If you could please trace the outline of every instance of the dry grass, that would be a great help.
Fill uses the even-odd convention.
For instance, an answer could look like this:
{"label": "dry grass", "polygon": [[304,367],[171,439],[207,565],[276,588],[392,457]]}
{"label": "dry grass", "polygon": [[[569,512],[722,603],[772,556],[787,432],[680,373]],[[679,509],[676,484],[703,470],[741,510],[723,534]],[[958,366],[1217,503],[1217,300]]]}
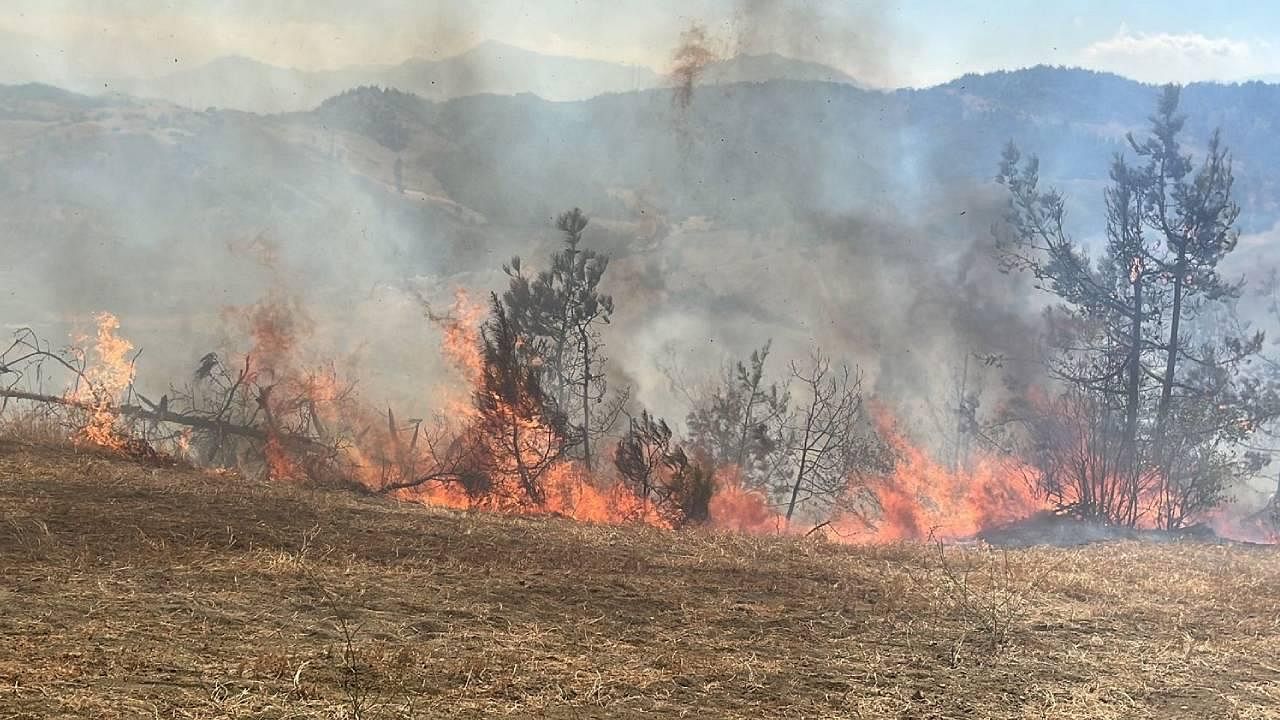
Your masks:
{"label": "dry grass", "polygon": [[59,420],[55,412],[45,406],[21,406],[0,409],[0,438],[26,444],[37,444],[49,446],[67,446],[71,444],[67,429]]}
{"label": "dry grass", "polygon": [[363,718],[445,717],[1248,718],[1280,718],[1280,556],[1272,549],[1215,546],[1118,544],[1009,552],[918,546],[854,548],[798,540],[655,531],[445,512],[349,495],[251,483],[233,476],[145,466],[88,453],[0,443],[0,717],[319,718]]}

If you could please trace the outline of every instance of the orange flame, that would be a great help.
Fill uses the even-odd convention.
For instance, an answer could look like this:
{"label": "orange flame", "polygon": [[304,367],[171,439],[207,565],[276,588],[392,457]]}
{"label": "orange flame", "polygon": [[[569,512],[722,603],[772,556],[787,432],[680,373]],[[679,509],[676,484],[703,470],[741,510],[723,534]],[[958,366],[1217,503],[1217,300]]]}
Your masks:
{"label": "orange flame", "polygon": [[659,526],[666,526],[652,509],[638,497],[618,485],[602,489],[580,463],[568,461],[559,463],[550,469],[545,478],[547,493],[546,511],[555,514],[581,521],[603,524],[619,524],[630,521],[639,521]]}
{"label": "orange flame", "polygon": [[84,372],[84,383],[78,387],[73,399],[89,404],[89,419],[79,434],[84,441],[106,448],[120,450],[126,446],[127,440],[116,428],[120,398],[133,381],[134,369],[127,356],[134,347],[132,343],[116,334],[120,324],[116,316],[106,311],[95,316],[97,330],[92,352],[93,359]]}
{"label": "orange flame", "polygon": [[[263,394],[262,403],[269,418],[263,452],[272,478],[302,480],[308,476],[309,456],[300,454],[290,435],[329,438],[331,429],[342,427],[359,429],[334,448],[346,471],[371,488],[410,482],[420,469],[433,466],[432,447],[414,441],[421,428],[370,408],[344,388],[333,368],[306,358],[301,348],[313,326],[298,299],[276,292],[252,306],[231,310],[253,342],[248,354],[251,382],[275,391]],[[1013,458],[979,450],[962,468],[949,468],[908,438],[885,408],[873,409],[880,434],[893,448],[897,463],[891,472],[860,482],[843,507],[853,507],[829,523],[832,538],[852,542],[971,537],[986,527],[1028,517],[1048,506],[1032,484],[1033,469]],[[479,503],[456,482],[431,482],[400,492],[401,498],[458,508],[483,507],[522,514],[552,514],[595,523],[639,522],[668,526],[652,505],[606,477],[590,474],[576,461],[562,461],[548,468],[541,478],[546,500],[537,504],[517,490]],[[83,439],[101,446],[123,448],[126,440],[117,430],[119,399],[133,381],[134,371],[127,358],[134,345],[116,335],[120,325],[115,315],[97,315],[97,335],[82,386],[74,392],[77,400],[89,407]],[[430,316],[442,332],[441,353],[458,371],[467,392],[457,393],[457,385],[433,397],[453,417],[468,422],[476,417],[472,393],[480,384],[484,367],[479,331],[488,310],[458,289],[447,316]],[[709,505],[711,527],[750,533],[802,532],[811,526],[793,522],[791,528],[763,494],[747,488],[739,468],[717,468],[715,490]],[[548,434],[539,417],[520,419],[524,445],[516,451],[534,459],[545,455]],[[495,483],[510,491],[517,468],[488,468]],[[1224,528],[1230,521],[1224,516],[1208,518]],[[183,450],[189,444],[189,432],[176,441]],[[480,438],[480,442],[497,443],[497,438]]]}
{"label": "orange flame", "polygon": [[[993,455],[980,455],[965,469],[952,472],[902,435],[888,411],[877,410],[877,425],[898,456],[894,471],[866,483],[876,500],[868,513],[839,516],[830,524],[835,536],[851,542],[877,542],[924,538],[934,534],[952,538],[970,536],[988,525],[1022,518],[1046,507],[1027,480],[1032,474],[1019,463]],[[321,365],[303,369],[296,356],[311,323],[295,302],[274,296],[239,312],[254,343],[249,353],[252,376],[277,388],[263,399],[274,422],[311,422],[303,431],[323,434],[317,427],[342,425],[364,428],[358,441],[342,446],[342,459],[360,482],[374,488],[409,479],[416,468],[430,467],[429,449],[411,446],[389,414],[386,419],[343,391],[337,373]],[[542,477],[546,499],[539,505],[515,491],[480,503],[491,509],[522,514],[552,514],[594,523],[642,522],[663,527],[669,526],[649,503],[617,484],[591,475],[578,462],[564,461],[551,466]],[[120,323],[113,315],[99,314],[93,365],[86,371],[85,401],[92,403],[91,419],[83,432],[86,440],[109,447],[123,447],[123,437],[115,431],[117,400],[134,378],[127,356],[134,346],[116,335]],[[746,488],[740,470],[727,466],[716,471],[716,490],[710,504],[710,526],[747,533],[797,532],[806,528],[790,527],[762,494]],[[444,332],[442,351],[472,388],[479,382],[483,366],[478,333],[485,310],[458,291],[448,317],[435,319]],[[308,477],[303,459],[283,440],[279,427],[270,427],[263,451],[271,478],[300,481]],[[401,493],[406,499],[458,508],[472,507],[478,502],[455,483],[429,483]],[[547,434],[538,417],[520,420],[526,445],[520,451],[533,459],[546,453]],[[450,403],[457,417],[474,418],[474,406],[458,397]],[[512,488],[515,466],[495,469],[498,482]],[[298,421],[299,398],[312,419]]]}
{"label": "orange flame", "polygon": [[1028,467],[1011,458],[981,452],[965,469],[948,469],[903,435],[890,415],[881,407],[874,412],[880,432],[896,453],[896,463],[892,472],[868,483],[879,507],[879,517],[857,519],[845,518],[834,524],[840,534],[846,533],[856,541],[881,542],[924,539],[932,536],[955,539],[973,536],[985,527],[1024,518],[1047,507],[1030,480],[1035,476]]}
{"label": "orange flame", "polygon": [[480,336],[480,329],[487,309],[483,305],[473,302],[464,289],[455,290],[454,301],[447,316],[436,318],[437,324],[444,333],[443,352],[468,383],[473,386],[478,383],[483,369]]}
{"label": "orange flame", "polygon": [[263,449],[268,471],[268,477],[272,480],[280,480],[290,482],[303,482],[307,476],[302,466],[285,447],[278,434],[274,433],[269,433]]}
{"label": "orange flame", "polygon": [[731,466],[719,468],[715,475],[715,493],[712,497],[709,507],[711,525],[716,528],[754,534],[763,534],[781,532],[786,528],[785,518],[770,508],[764,494],[745,488],[741,469]]}

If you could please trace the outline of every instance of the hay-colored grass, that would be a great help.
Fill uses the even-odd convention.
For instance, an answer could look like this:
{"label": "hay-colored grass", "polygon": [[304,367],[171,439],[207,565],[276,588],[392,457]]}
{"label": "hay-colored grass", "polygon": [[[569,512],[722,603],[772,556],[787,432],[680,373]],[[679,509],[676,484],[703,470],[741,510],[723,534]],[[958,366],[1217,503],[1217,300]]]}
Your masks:
{"label": "hay-colored grass", "polygon": [[366,718],[542,717],[707,718],[1280,718],[1280,553],[1265,547],[1124,544],[1002,552],[977,548],[847,547],[805,540],[659,531],[435,510],[342,493],[311,491],[193,470],[145,466],[74,449],[0,443],[0,718],[342,718],[358,703]]}

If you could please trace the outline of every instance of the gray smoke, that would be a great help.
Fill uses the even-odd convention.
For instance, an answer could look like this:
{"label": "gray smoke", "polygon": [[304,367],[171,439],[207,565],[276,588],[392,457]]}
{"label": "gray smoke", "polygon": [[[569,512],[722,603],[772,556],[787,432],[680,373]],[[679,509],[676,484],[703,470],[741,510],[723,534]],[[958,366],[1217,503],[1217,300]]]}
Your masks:
{"label": "gray smoke", "polygon": [[[532,96],[470,97],[441,104],[372,89],[346,94],[309,113],[258,115],[115,97],[83,98],[44,88],[6,88],[1,99],[11,131],[0,138],[7,161],[0,173],[0,211],[13,220],[6,250],[24,266],[0,302],[10,325],[31,325],[56,340],[100,309],[119,315],[123,334],[145,349],[138,382],[148,393],[185,378],[206,351],[244,352],[250,344],[239,309],[273,296],[293,299],[309,316],[306,357],[335,360],[358,376],[363,397],[415,416],[432,409],[442,385],[456,380],[439,351],[439,331],[424,318],[420,294],[440,311],[462,286],[479,302],[504,283],[500,264],[517,252],[536,269],[560,241],[549,224],[555,213],[579,204],[594,218],[586,239],[615,257],[606,282],[619,307],[606,341],[617,381],[634,384],[636,402],[679,422],[688,400],[669,381],[674,367],[692,384],[772,338],[775,375],[816,345],[859,366],[878,395],[918,418],[944,403],[958,365],[972,352],[1016,358],[1029,332],[1026,288],[996,271],[987,249],[1003,200],[981,181],[932,179],[932,169],[947,165],[899,128],[905,116],[899,97],[821,83],[787,82],[699,87],[694,72],[683,104],[679,88],[604,96],[587,102],[550,103]],[[894,55],[875,11],[837,22],[819,5],[745,2],[732,20],[727,46],[738,52],[813,55],[814,46],[872,78]],[[493,65],[470,66],[456,63],[466,82],[492,82]],[[394,186],[397,161],[403,166],[404,193]],[[452,17],[441,32],[461,32]]]}

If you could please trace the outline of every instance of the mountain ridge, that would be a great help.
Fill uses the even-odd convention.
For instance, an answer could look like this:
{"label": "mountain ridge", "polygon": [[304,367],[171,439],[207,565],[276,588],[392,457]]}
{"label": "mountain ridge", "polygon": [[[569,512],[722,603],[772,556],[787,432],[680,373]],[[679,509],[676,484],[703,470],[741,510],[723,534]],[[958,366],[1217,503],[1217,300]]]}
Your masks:
{"label": "mountain ridge", "polygon": [[[220,56],[203,64],[150,78],[115,78],[81,88],[83,92],[105,87],[134,96],[164,99],[195,109],[217,107],[269,114],[312,110],[324,100],[352,87],[371,85],[393,88],[438,101],[479,94],[532,94],[554,101],[586,100],[597,95],[669,87],[677,81],[648,67],[588,58],[543,53],[489,40],[451,56],[439,58],[416,56],[395,64],[354,66],[325,70],[305,70],[274,65],[241,55]],[[721,58],[705,67],[699,81],[709,85],[782,79],[826,81],[859,85],[855,78],[833,67],[772,53]]]}

